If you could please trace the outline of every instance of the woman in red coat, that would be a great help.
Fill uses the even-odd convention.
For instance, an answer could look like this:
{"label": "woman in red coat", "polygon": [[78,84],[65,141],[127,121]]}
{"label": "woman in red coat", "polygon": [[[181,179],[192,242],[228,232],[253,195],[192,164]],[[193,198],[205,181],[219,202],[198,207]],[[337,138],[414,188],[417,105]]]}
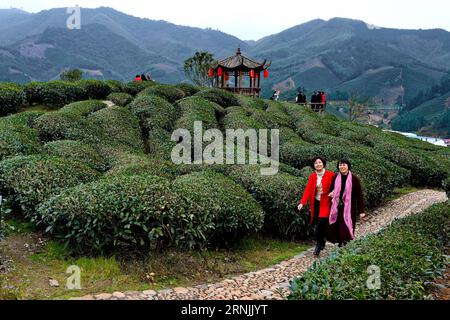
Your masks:
{"label": "woman in red coat", "polygon": [[309,201],[310,207],[310,223],[315,226],[315,233],[316,247],[313,255],[319,256],[321,250],[325,247],[327,230],[330,211],[331,201],[329,197],[330,188],[335,174],[331,171],[325,170],[326,164],[326,160],[321,157],[315,157],[312,161],[311,167],[315,170],[310,176],[300,203],[298,207],[299,212]]}

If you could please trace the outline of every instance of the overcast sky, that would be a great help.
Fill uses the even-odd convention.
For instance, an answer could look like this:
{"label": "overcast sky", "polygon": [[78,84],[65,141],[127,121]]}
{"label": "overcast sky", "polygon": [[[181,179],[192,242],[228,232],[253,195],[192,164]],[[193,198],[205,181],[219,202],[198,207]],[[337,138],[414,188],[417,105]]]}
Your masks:
{"label": "overcast sky", "polygon": [[424,29],[441,28],[450,31],[450,1],[446,0],[378,0],[374,1],[358,0],[319,0],[315,1],[287,0],[224,0],[220,1],[208,0],[106,0],[0,0],[0,8],[16,7],[31,12],[38,12],[44,9],[73,6],[77,5],[90,8],[102,6],[107,6],[131,15],[159,20],[164,20],[177,24],[205,28],[210,27],[236,36],[243,40],[257,40],[267,35],[274,34],[291,27],[318,18],[327,20],[333,17],[342,17],[362,20],[370,24],[385,27],[411,29]]}

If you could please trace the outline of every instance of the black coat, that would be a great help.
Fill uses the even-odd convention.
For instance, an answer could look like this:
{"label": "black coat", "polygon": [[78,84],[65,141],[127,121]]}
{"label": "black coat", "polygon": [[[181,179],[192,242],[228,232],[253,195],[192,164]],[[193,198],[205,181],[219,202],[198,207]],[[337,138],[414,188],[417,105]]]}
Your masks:
{"label": "black coat", "polygon": [[[353,227],[353,232],[354,234],[357,218],[362,213],[364,213],[365,207],[364,199],[361,182],[359,177],[352,173],[352,185],[351,208],[351,215]],[[338,217],[336,222],[328,227],[327,234],[327,240],[333,243],[341,243],[346,242],[351,240],[351,236],[345,223],[344,218],[344,207],[339,205],[338,210]],[[333,179],[331,186],[331,190],[334,190],[337,174]],[[345,187],[345,183],[341,188],[341,196],[343,193]]]}

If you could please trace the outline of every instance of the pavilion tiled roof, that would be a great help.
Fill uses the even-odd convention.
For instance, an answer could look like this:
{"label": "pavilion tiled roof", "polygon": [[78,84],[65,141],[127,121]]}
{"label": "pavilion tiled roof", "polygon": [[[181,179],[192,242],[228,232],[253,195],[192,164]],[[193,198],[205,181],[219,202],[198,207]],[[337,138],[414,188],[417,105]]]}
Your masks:
{"label": "pavilion tiled roof", "polygon": [[231,56],[229,57],[219,61],[216,67],[220,66],[228,69],[232,69],[245,67],[249,69],[256,69],[260,68],[264,70],[270,66],[270,62],[269,64],[267,64],[265,59],[263,63],[261,63],[257,62],[249,58],[242,55],[240,49],[241,48],[238,48],[236,54],[237,55]]}

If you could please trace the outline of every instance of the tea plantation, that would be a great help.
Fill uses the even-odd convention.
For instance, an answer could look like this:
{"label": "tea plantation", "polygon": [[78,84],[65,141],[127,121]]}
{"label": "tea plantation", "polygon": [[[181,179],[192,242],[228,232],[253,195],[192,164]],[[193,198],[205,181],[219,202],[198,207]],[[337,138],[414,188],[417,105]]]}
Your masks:
{"label": "tea plantation", "polygon": [[[361,177],[368,208],[378,206],[396,187],[405,186],[450,188],[450,150],[382,131],[375,127],[340,120],[330,115],[322,116],[294,104],[242,97],[216,89],[201,88],[186,84],[168,85],[151,82],[122,83],[115,81],[82,80],[77,82],[52,81],[45,83],[32,83],[22,86],[6,83],[0,85],[0,193],[6,200],[5,206],[27,218],[53,237],[69,244],[73,250],[88,254],[109,253],[126,248],[145,249],[170,247],[189,248],[229,245],[242,238],[259,232],[286,239],[304,239],[310,234],[307,215],[298,215],[296,208],[310,173],[309,159],[316,155],[325,156],[329,162],[329,169],[335,171],[337,159],[346,156],[352,161],[353,171]],[[204,130],[214,128],[223,132],[227,129],[280,129],[280,173],[263,177],[260,173],[260,165],[176,165],[169,159],[176,142],[170,140],[174,129],[185,128],[192,132],[194,121],[202,121]],[[50,106],[54,111],[26,111],[27,106],[35,104]],[[116,106],[108,107],[102,100],[112,100]]]}

